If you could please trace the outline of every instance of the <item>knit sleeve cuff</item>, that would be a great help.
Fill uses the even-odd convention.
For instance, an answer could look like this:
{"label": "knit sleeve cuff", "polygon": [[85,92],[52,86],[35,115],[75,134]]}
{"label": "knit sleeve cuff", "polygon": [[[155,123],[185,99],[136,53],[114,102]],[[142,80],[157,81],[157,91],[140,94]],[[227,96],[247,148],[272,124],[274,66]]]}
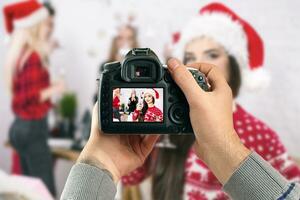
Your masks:
{"label": "knit sleeve cuff", "polygon": [[224,191],[230,195],[234,199],[258,199],[262,200],[267,199],[276,199],[286,192],[290,186],[290,185],[281,174],[280,174],[268,163],[264,160],[256,153],[252,152],[234,173],[223,187]]}
{"label": "knit sleeve cuff", "polygon": [[95,199],[95,200],[102,199],[114,199],[116,192],[116,187],[111,177],[106,171],[90,165],[82,163],[76,163],[72,168],[68,178],[63,192],[60,200],[68,200]]}

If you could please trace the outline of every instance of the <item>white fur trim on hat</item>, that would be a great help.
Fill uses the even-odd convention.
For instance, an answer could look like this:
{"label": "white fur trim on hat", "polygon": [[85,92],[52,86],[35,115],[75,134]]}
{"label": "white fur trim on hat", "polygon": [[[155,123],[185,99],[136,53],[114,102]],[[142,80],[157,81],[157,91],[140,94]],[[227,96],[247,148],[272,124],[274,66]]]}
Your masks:
{"label": "white fur trim on hat", "polygon": [[251,70],[249,69],[243,69],[242,72],[243,83],[245,86],[245,88],[251,91],[255,91],[267,88],[270,84],[271,81],[271,77],[268,71],[262,67],[259,67],[259,68]]}
{"label": "white fur trim on hat", "polygon": [[266,88],[270,84],[271,78],[270,74],[261,66],[257,67],[252,70],[249,65],[248,50],[248,41],[246,35],[242,26],[239,22],[233,21],[231,17],[223,13],[218,13],[205,13],[201,15],[196,16],[186,25],[181,33],[180,40],[173,46],[174,52],[174,56],[180,59],[184,59],[184,52],[186,45],[194,39],[205,36],[212,39],[216,42],[223,46],[227,53],[235,58],[242,72],[242,81],[246,89],[253,91]]}
{"label": "white fur trim on hat", "polygon": [[144,96],[146,93],[151,94],[156,100],[156,91],[155,93],[154,89],[145,89],[144,92]]}
{"label": "white fur trim on hat", "polygon": [[224,47],[227,52],[231,55],[235,57],[237,61],[241,68],[248,68],[248,57],[247,40],[246,36],[242,27],[239,23],[232,20],[231,17],[225,14],[217,13],[204,13],[204,14],[196,16],[184,27],[178,42],[174,47],[174,56],[178,57],[179,59],[183,59],[184,54],[184,50],[187,44],[194,39],[204,36],[206,36],[212,39]]}
{"label": "white fur trim on hat", "polygon": [[28,16],[21,19],[15,20],[14,21],[14,27],[17,28],[24,28],[32,26],[39,23],[40,22],[45,19],[49,16],[49,14],[46,8],[42,7],[33,13]]}

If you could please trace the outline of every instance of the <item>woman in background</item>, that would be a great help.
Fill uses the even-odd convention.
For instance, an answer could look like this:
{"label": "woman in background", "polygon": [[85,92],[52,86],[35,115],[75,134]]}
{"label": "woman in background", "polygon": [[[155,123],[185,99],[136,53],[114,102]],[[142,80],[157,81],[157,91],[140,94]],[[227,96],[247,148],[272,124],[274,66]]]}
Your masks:
{"label": "woman in background", "polygon": [[138,97],[136,95],[136,91],[133,89],[131,93],[131,97],[130,95],[129,99],[128,103],[129,102],[127,106],[128,106],[129,115],[132,111],[133,113],[136,109],[138,101]]}
{"label": "woman in background", "polygon": [[5,67],[6,82],[12,95],[12,109],[16,118],[10,128],[9,135],[10,142],[17,151],[21,159],[22,174],[39,178],[44,182],[51,193],[55,196],[54,180],[52,166],[52,159],[50,150],[47,144],[47,138],[49,132],[47,122],[47,114],[51,106],[50,99],[53,95],[63,93],[65,84],[61,81],[51,85],[48,69],[48,64],[49,42],[49,26],[48,22],[49,12],[38,2],[34,0],[30,1],[24,1],[7,5],[4,9],[4,17],[7,31],[11,36],[10,44],[6,58]]}
{"label": "woman in background", "polygon": [[125,26],[121,26],[118,30],[118,35],[113,38],[112,42],[108,59],[100,66],[100,73],[104,70],[103,68],[105,63],[110,62],[118,61],[122,61],[122,60],[129,51],[133,48],[137,48],[139,45],[138,46],[137,35],[137,31],[133,26],[129,25],[123,25]]}
{"label": "woman in background", "polygon": [[[174,50],[178,50],[176,57],[184,59],[184,64],[188,65],[197,62],[205,62],[213,64],[221,68],[232,90],[233,97],[237,97],[243,79],[245,86],[253,90],[259,86],[264,86],[267,78],[262,68],[263,60],[263,44],[261,39],[252,27],[228,8],[221,4],[217,3],[213,3],[202,8],[199,15],[187,24],[182,33],[176,35],[177,42]],[[139,168],[128,176],[123,177],[123,183],[132,185],[141,182],[149,172],[152,176],[152,198],[158,200],[178,200],[182,199],[195,200],[217,200],[230,199],[222,190],[222,187],[213,174],[202,161],[198,159],[193,148],[194,139],[193,136],[171,136],[170,139],[178,147],[175,149],[159,149],[157,156],[153,157],[152,161],[155,165],[154,169],[146,173],[147,166]],[[258,153],[266,160],[270,162],[283,176],[292,181],[300,181],[300,172],[299,168],[290,158],[285,148],[281,142],[277,134],[264,123],[243,109],[238,103],[233,103],[233,116],[235,129],[245,146]]]}
{"label": "woman in background", "polygon": [[[125,26],[121,26],[118,30],[118,35],[113,38],[112,43],[110,48],[110,52],[108,58],[105,62],[101,64],[99,68],[99,72],[96,74],[100,73],[100,74],[104,71],[104,67],[105,63],[117,61],[122,61],[122,60],[129,51],[133,48],[137,48],[139,45],[138,46],[137,35],[137,31],[133,26],[129,25],[123,25]],[[93,98],[95,104],[98,98],[97,96],[98,94],[97,91]]]}

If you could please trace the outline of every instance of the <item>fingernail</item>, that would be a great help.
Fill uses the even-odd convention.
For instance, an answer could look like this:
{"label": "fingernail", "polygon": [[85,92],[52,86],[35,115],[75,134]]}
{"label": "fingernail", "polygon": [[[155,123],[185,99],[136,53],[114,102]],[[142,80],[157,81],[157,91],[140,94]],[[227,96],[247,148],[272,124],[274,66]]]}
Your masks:
{"label": "fingernail", "polygon": [[174,71],[180,64],[180,63],[176,58],[172,58],[168,60],[168,68],[172,71]]}

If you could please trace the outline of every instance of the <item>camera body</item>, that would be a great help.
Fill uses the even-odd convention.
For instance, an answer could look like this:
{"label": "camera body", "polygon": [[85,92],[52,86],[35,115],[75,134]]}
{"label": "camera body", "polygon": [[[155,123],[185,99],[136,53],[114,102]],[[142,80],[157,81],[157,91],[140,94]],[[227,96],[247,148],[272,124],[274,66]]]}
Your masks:
{"label": "camera body", "polygon": [[[118,134],[148,134],[152,133],[157,134],[192,134],[193,132],[189,117],[189,106],[185,97],[181,90],[172,79],[170,74],[166,67],[162,65],[158,58],[152,50],[148,48],[136,48],[129,51],[122,63],[118,62],[106,63],[104,66],[104,70],[100,77],[98,96],[99,108],[99,125],[104,133],[111,134],[115,133]],[[206,81],[206,77],[199,71],[195,69],[189,68],[190,71],[199,85],[203,90],[208,91],[209,87]]]}

